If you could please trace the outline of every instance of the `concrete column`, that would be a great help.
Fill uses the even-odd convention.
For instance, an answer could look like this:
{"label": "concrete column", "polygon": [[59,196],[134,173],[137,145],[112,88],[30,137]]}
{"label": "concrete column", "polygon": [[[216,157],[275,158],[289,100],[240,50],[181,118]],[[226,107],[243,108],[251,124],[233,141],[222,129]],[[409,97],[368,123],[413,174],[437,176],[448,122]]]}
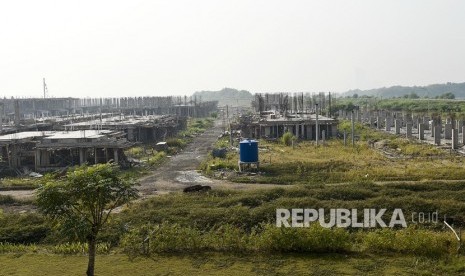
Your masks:
{"label": "concrete column", "polygon": [[412,139],[412,123],[407,123],[406,126],[406,138],[410,139],[411,137]]}
{"label": "concrete column", "polygon": [[387,117],[385,120],[385,131],[390,131],[391,129],[391,125],[390,118]]}
{"label": "concrete column", "polygon": [[41,151],[40,149],[36,149],[35,152],[35,171],[39,171],[38,170],[41,165],[40,163],[41,159]]}
{"label": "concrete column", "polygon": [[382,121],[381,117],[379,115],[377,118],[377,129],[381,129],[382,125],[381,121]]}
{"label": "concrete column", "polygon": [[114,153],[114,163],[117,164],[119,163],[118,152],[118,148],[115,148],[113,149]]}
{"label": "concrete column", "polygon": [[418,136],[419,140],[425,140],[424,133],[425,129],[425,125],[424,123],[420,123],[418,126]]}
{"label": "concrete column", "polygon": [[462,126],[462,144],[465,145],[465,126]]}
{"label": "concrete column", "polygon": [[398,119],[396,119],[395,122],[395,134],[400,134],[401,124],[402,124],[400,120]]}
{"label": "concrete column", "polygon": [[452,129],[452,149],[457,149],[458,147],[458,130],[456,129]]}
{"label": "concrete column", "polygon": [[444,127],[444,139],[451,139],[452,137],[452,124],[450,123],[446,123]]}
{"label": "concrete column", "polygon": [[441,129],[442,129],[441,125],[438,125],[434,127],[434,133],[435,131],[434,140],[436,145],[440,145],[441,143]]}
{"label": "concrete column", "polygon": [[85,164],[86,160],[86,149],[83,148],[79,148],[79,153],[80,165],[81,165]]}
{"label": "concrete column", "polygon": [[[430,118],[428,117],[423,117],[423,123],[427,124],[425,126],[425,130],[430,130]],[[433,129],[432,127],[431,129]]]}

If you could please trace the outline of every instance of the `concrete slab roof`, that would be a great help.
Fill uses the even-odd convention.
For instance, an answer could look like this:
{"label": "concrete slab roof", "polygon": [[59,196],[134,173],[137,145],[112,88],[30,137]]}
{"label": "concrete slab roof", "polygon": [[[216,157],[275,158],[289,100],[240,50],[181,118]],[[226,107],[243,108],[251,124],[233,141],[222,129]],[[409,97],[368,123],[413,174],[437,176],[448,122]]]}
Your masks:
{"label": "concrete slab roof", "polygon": [[77,131],[31,131],[21,132],[10,134],[0,136],[0,142],[4,142],[18,140],[23,140],[35,138],[39,137],[43,139],[65,139],[88,138],[98,138],[106,136],[106,135],[115,132],[110,130],[79,130]]}
{"label": "concrete slab roof", "polygon": [[98,119],[91,120],[87,121],[68,124],[64,125],[67,127],[79,126],[102,125],[107,126],[130,125],[135,125],[141,123],[152,122],[153,120],[160,119],[164,117],[163,115],[148,115],[150,116],[146,116],[140,117],[141,116],[131,117],[125,117],[121,118],[120,116],[116,116],[108,118],[103,118],[102,120]]}
{"label": "concrete slab roof", "polygon": [[114,131],[106,130],[80,130],[76,131],[66,131],[56,132],[49,136],[43,138],[46,139],[68,139],[87,138],[100,138],[106,136],[106,134],[112,133]]}
{"label": "concrete slab roof", "polygon": [[55,132],[51,131],[25,131],[27,132],[22,132],[4,135],[1,135],[0,137],[0,141],[9,141],[16,140],[29,139],[39,137],[45,137],[53,134]]}
{"label": "concrete slab roof", "polygon": [[[316,121],[316,115],[314,114],[307,114],[302,116],[288,117],[277,117],[274,119],[268,118],[262,118],[267,122],[296,122],[307,121],[311,120],[312,121]],[[327,117],[319,115],[318,118],[319,121],[337,122],[337,120]]]}

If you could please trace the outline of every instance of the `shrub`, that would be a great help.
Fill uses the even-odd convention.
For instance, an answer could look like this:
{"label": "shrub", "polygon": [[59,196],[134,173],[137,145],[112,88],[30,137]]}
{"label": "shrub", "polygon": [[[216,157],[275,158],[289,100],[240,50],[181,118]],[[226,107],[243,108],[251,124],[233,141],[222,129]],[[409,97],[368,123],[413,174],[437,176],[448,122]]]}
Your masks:
{"label": "shrub", "polygon": [[281,142],[285,145],[290,146],[292,143],[296,138],[292,133],[288,132],[286,132],[281,138]]}
{"label": "shrub", "polygon": [[169,147],[173,147],[184,148],[186,146],[186,142],[181,139],[177,138],[169,138],[171,139],[167,139],[166,142]]}

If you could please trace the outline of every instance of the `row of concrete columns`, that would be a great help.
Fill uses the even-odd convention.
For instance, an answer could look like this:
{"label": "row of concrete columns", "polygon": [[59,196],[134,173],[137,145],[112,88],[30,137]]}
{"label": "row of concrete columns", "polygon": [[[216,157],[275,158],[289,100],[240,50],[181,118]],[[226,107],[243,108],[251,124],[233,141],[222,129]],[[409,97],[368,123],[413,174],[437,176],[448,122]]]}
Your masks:
{"label": "row of concrete columns", "polygon": [[[456,120],[449,118],[445,119],[445,124],[441,124],[441,119],[437,118],[431,121],[431,117],[414,115],[410,114],[405,114],[401,112],[377,111],[367,112],[369,111],[354,110],[354,120],[363,123],[367,123],[372,127],[380,130],[383,129],[388,132],[391,132],[392,127],[394,127],[394,134],[401,134],[401,129],[405,127],[405,132],[406,138],[410,139],[413,138],[413,129],[418,129],[417,139],[426,141],[425,132],[431,130],[431,135],[434,139],[434,143],[437,145],[441,145],[441,138],[447,140],[451,140],[451,146],[454,150],[458,148],[459,143],[465,145],[465,124],[464,120]],[[339,111],[339,118],[350,120],[352,118],[351,113],[343,110]],[[459,141],[459,134],[462,132],[461,141]]]}

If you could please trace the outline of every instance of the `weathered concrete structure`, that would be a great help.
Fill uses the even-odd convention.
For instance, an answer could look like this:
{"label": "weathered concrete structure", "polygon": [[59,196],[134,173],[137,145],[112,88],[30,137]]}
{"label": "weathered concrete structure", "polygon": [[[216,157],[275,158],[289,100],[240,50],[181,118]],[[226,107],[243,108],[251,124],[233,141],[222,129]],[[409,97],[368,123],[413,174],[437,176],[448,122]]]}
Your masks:
{"label": "weathered concrete structure", "polygon": [[170,115],[130,116],[125,116],[121,115],[107,118],[93,120],[76,123],[68,124],[63,127],[68,130],[102,129],[123,131],[129,141],[146,143],[162,141],[174,136],[181,130],[185,129],[187,125],[187,119],[188,118]]}
{"label": "weathered concrete structure", "polygon": [[426,124],[422,123],[421,122],[418,126],[418,136],[419,140],[425,140],[425,136],[424,134],[426,126]]}
{"label": "weathered concrete structure", "polygon": [[[249,124],[238,126],[240,127],[244,137],[257,138],[257,139],[264,138],[279,138],[287,131],[291,133],[300,139],[307,140],[317,140],[317,134],[320,141],[323,137],[322,134],[325,133],[325,138],[335,137],[337,134],[337,120],[321,116],[317,118],[316,114],[302,114],[298,116],[286,117],[272,114],[265,117],[257,118]],[[317,127],[318,129],[318,135],[317,132]]]}
{"label": "weathered concrete structure", "polygon": [[186,97],[125,97],[123,98],[88,98],[84,99],[74,98],[48,98],[8,99],[6,98],[0,99],[0,104],[2,107],[1,116],[4,122],[11,122],[16,126],[27,125],[40,119],[55,117],[69,117],[75,115],[113,113],[144,116],[151,115],[175,115],[185,117],[205,117],[217,110],[218,101],[211,101],[203,102],[196,98]]}
{"label": "weathered concrete structure", "polygon": [[0,148],[3,164],[11,168],[21,168],[25,167],[37,171],[47,171],[86,163],[91,164],[104,163],[112,160],[116,163],[120,163],[125,161],[123,150],[133,145],[125,139],[123,133],[117,131],[103,130],[83,130],[85,131],[47,132],[23,132],[5,135],[0,136]]}

